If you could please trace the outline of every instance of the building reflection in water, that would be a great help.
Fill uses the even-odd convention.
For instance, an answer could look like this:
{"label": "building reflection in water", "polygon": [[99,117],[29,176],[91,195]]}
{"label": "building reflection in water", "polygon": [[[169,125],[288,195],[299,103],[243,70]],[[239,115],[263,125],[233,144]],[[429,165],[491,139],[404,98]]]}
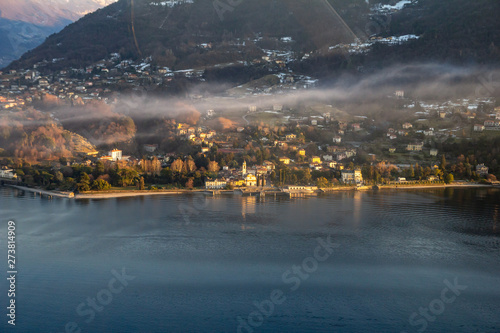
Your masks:
{"label": "building reflection in water", "polygon": [[246,214],[255,214],[256,212],[257,196],[248,196],[246,197],[242,197],[242,215],[243,219],[246,219]]}
{"label": "building reflection in water", "polygon": [[362,194],[359,190],[354,192],[353,201],[353,227],[356,231],[360,227],[361,221],[362,211],[361,213],[362,205]]}
{"label": "building reflection in water", "polygon": [[243,230],[253,229],[253,227],[249,227],[245,225],[246,217],[247,214],[256,214],[257,196],[244,196],[246,197],[241,197],[242,202],[241,200],[242,207],[241,205],[241,210],[243,221],[241,228]]}

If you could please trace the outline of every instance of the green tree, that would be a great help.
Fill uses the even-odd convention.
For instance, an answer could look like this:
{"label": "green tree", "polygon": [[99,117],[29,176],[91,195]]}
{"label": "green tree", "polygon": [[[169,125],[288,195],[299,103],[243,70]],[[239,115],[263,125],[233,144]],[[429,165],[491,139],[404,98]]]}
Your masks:
{"label": "green tree", "polygon": [[96,164],[95,168],[94,177],[98,178],[97,177],[104,174],[105,173],[105,169],[104,164],[102,161],[97,161]]}
{"label": "green tree", "polygon": [[112,187],[111,186],[108,182],[103,179],[98,179],[92,182],[92,189],[97,191],[108,190]]}
{"label": "green tree", "polygon": [[309,168],[305,169],[302,181],[305,183],[303,184],[308,184],[310,183],[312,178],[311,173]]}
{"label": "green tree", "polygon": [[76,183],[74,179],[70,177],[66,177],[64,181],[61,186],[62,189],[67,190],[73,190],[75,187]]}
{"label": "green tree", "polygon": [[440,167],[440,169],[444,171],[445,170],[446,170],[447,163],[444,153],[442,156]]}
{"label": "green tree", "polygon": [[450,173],[446,175],[445,180],[446,183],[449,184],[454,181],[454,177],[453,174]]}
{"label": "green tree", "polygon": [[435,176],[439,177],[439,179],[444,179],[442,178],[444,174],[442,170],[438,168],[436,168],[435,170],[434,168],[434,172],[433,170]]}
{"label": "green tree", "polygon": [[56,182],[61,183],[64,181],[64,177],[62,173],[63,172],[57,171],[56,171],[54,175]]}
{"label": "green tree", "polygon": [[169,167],[162,169],[160,174],[163,181],[167,183],[172,183],[174,178],[173,175],[173,173]]}
{"label": "green tree", "polygon": [[77,183],[77,188],[79,192],[83,192],[91,190],[90,189],[90,178],[88,174],[84,172],[83,172],[80,177],[80,180],[78,184]]}
{"label": "green tree", "polygon": [[44,171],[41,172],[42,183],[44,186],[49,185],[51,181],[54,177],[53,175],[48,172]]}
{"label": "green tree", "polygon": [[138,177],[138,174],[136,170],[132,169],[121,169],[119,172],[120,177],[121,175],[121,184],[119,184],[123,187],[130,186],[128,185],[134,184],[135,179]]}
{"label": "green tree", "polygon": [[328,181],[325,177],[322,177],[318,178],[316,182],[318,187],[320,188],[324,188],[329,187],[330,183]]}

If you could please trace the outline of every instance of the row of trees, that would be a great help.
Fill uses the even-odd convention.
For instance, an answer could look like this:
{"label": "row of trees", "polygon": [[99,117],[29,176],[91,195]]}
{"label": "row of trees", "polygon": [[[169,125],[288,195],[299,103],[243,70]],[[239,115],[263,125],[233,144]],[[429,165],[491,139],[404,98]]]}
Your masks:
{"label": "row of trees", "polygon": [[[105,190],[111,187],[122,187],[135,186],[140,189],[147,187],[143,184],[157,184],[169,187],[202,187],[207,177],[215,179],[222,165],[237,169],[245,160],[249,166],[253,164],[261,165],[264,160],[270,160],[277,166],[270,176],[270,180],[276,184],[316,184],[326,187],[336,184],[341,177],[341,172],[337,170],[321,171],[312,171],[306,166],[293,168],[279,163],[280,148],[247,145],[243,154],[220,153],[215,146],[206,154],[197,154],[183,158],[176,158],[167,168],[163,168],[158,158],[149,159],[145,158],[141,161],[140,166],[136,165],[120,163],[113,165],[99,161],[92,167],[84,165],[64,166],[67,162],[65,158],[61,158],[62,168],[55,169],[41,165],[34,167],[22,160],[15,162],[9,158],[2,164],[13,166],[24,183],[54,189],[70,190],[77,189],[81,191],[96,190]],[[382,162],[375,164],[365,159],[356,158],[358,162],[364,163],[361,168],[365,182],[376,184],[392,181],[403,176],[408,180],[423,181],[434,175],[438,180],[450,182],[454,179],[480,180],[481,176],[474,171],[477,163],[484,163],[489,167],[492,174],[485,178],[489,180],[497,180],[494,174],[499,172],[498,160],[500,152],[500,138],[480,139],[469,141],[444,142],[439,147],[443,154],[437,166],[422,166],[416,163],[401,171],[394,165]],[[457,156],[449,163],[444,155]],[[356,166],[351,162],[345,168],[352,169]],[[461,151],[467,154],[457,154]],[[141,180],[141,174],[145,177]]]}
{"label": "row of trees", "polygon": [[[118,162],[114,164],[98,161],[92,166],[80,164],[69,166],[64,166],[66,159],[60,158],[63,166],[59,168],[41,165],[32,165],[21,161],[15,162],[9,159],[7,165],[13,167],[23,183],[30,186],[40,186],[52,190],[57,189],[71,191],[76,190],[81,192],[109,190],[113,187],[127,187],[134,186],[139,190],[157,188],[162,185],[168,188],[190,188],[204,186],[204,182],[207,177],[216,178],[219,170],[218,162],[207,160],[200,160],[200,168],[192,158],[174,160],[169,167],[163,168],[157,159],[150,160],[144,159],[140,166]],[[206,169],[202,163],[206,162]]]}

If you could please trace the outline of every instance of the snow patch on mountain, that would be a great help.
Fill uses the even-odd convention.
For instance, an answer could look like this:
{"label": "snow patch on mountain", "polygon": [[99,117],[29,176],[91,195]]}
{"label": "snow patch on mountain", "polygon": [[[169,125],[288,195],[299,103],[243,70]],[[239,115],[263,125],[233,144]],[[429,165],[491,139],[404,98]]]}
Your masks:
{"label": "snow patch on mountain", "polygon": [[418,2],[415,0],[402,0],[392,5],[388,4],[384,5],[380,4],[373,6],[371,10],[374,12],[381,13],[385,13],[399,11],[403,9],[406,5],[408,5]]}
{"label": "snow patch on mountain", "polygon": [[349,44],[338,44],[334,46],[329,47],[330,52],[336,49],[345,50],[352,54],[360,54],[368,52],[375,43],[380,43],[390,45],[399,45],[415,39],[419,39],[421,37],[413,34],[407,34],[409,35],[396,36],[384,37],[386,38],[379,37],[375,37],[365,42],[357,42]]}
{"label": "snow patch on mountain", "polygon": [[158,2],[154,2],[150,3],[150,5],[157,6],[166,6],[171,8],[177,5],[187,3],[194,3],[194,1],[192,0],[168,0],[166,1]]}

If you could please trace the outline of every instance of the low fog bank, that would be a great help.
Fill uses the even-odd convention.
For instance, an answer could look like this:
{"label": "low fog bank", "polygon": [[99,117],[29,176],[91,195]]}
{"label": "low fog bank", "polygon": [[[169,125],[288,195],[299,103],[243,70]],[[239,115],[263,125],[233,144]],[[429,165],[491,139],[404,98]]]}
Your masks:
{"label": "low fog bank", "polygon": [[[438,64],[413,64],[394,66],[373,73],[354,76],[345,73],[327,86],[321,82],[317,87],[308,89],[281,89],[279,85],[275,86],[271,92],[247,93],[242,88],[239,96],[224,94],[217,95],[206,93],[200,88],[207,83],[193,88],[190,92],[181,97],[168,97],[149,94],[145,91],[138,91],[117,97],[113,104],[87,105],[79,107],[61,108],[56,112],[64,127],[82,135],[96,145],[109,144],[128,141],[135,138],[136,142],[153,142],[165,140],[175,127],[175,123],[202,124],[217,130],[233,129],[250,124],[245,116],[250,109],[256,109],[260,111],[273,110],[277,107],[292,111],[293,117],[320,115],[321,105],[329,107],[334,112],[333,117],[341,116],[343,122],[354,116],[366,116],[375,120],[374,124],[382,125],[390,122],[401,121],[410,115],[406,112],[401,112],[405,106],[419,101],[432,102],[444,102],[457,99],[470,99],[472,103],[491,97],[496,97],[500,101],[500,69],[481,67],[471,67],[467,68]],[[395,91],[404,91],[405,99],[395,98]],[[209,109],[214,111],[213,118],[207,117]]]}
{"label": "low fog bank", "polygon": [[[155,142],[172,150],[178,145],[177,124],[203,125],[218,131],[252,124],[247,117],[250,110],[278,112],[282,108],[287,111],[276,118],[297,120],[318,116],[331,111],[333,120],[350,121],[359,116],[367,116],[375,126],[382,128],[390,123],[405,121],[414,115],[414,109],[404,105],[418,106],[418,102],[444,102],[457,99],[469,99],[471,105],[477,105],[491,96],[500,102],[500,69],[475,66],[466,68],[439,64],[413,64],[393,66],[370,74],[354,75],[344,74],[327,85],[321,81],[316,88],[304,89],[286,89],[278,84],[265,94],[263,89],[258,93],[240,88],[240,95],[204,93],[199,86],[181,97],[154,96],[144,91],[137,91],[130,94],[116,94],[106,103],[102,101],[93,101],[76,105],[53,96],[44,98],[38,105],[18,113],[5,113],[0,119],[0,144],[17,157],[32,156],[34,160],[46,158],[56,151],[62,156],[69,155],[71,151],[79,151],[81,146],[89,146],[88,151],[93,149],[85,141],[96,146],[112,147],[121,142],[130,151],[137,151],[140,144]],[[266,117],[255,117],[253,124],[276,126],[265,122]],[[404,91],[404,98],[396,98],[395,91]],[[33,142],[40,142],[40,149],[34,147]],[[209,116],[208,110],[214,110],[213,116]],[[83,137],[73,136],[73,132]]]}
{"label": "low fog bank", "polygon": [[144,92],[139,92],[126,96],[121,96],[116,105],[116,111],[130,116],[134,118],[145,118],[159,116],[170,116],[175,117],[182,113],[196,110],[203,114],[208,110],[213,110],[221,112],[239,109],[246,109],[250,106],[255,106],[259,108],[270,108],[274,105],[279,104],[292,108],[302,103],[316,102],[330,104],[353,105],[365,103],[373,103],[394,95],[395,91],[400,90],[405,91],[405,97],[413,99],[430,101],[434,100],[443,101],[459,98],[475,98],[498,97],[500,93],[500,69],[477,67],[465,68],[439,64],[410,64],[390,67],[371,74],[356,76],[346,74],[337,78],[334,83],[328,85],[310,89],[282,91],[241,96],[215,96],[211,95],[199,96],[200,89],[193,89],[198,97],[188,97],[166,98],[159,96],[153,97]]}

